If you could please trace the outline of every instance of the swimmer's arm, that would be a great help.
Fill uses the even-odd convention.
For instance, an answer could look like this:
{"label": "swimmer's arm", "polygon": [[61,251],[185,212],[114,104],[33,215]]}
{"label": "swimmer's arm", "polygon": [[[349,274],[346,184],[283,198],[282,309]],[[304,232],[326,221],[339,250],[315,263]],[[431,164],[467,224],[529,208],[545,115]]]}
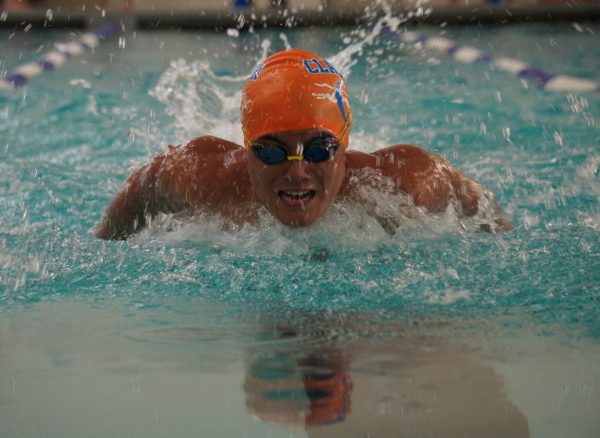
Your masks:
{"label": "swimmer's arm", "polygon": [[158,189],[158,173],[166,155],[159,155],[150,163],[134,172],[129,178],[125,185],[112,200],[103,217],[95,229],[95,237],[102,239],[125,240],[130,235],[142,229],[146,224],[147,218],[155,216],[159,212],[176,211],[181,208],[173,198],[169,203],[166,197],[162,195]]}
{"label": "swimmer's arm", "polygon": [[[430,212],[443,212],[451,200],[455,199],[459,202],[463,216],[474,216],[484,206],[493,217],[495,222],[498,226],[494,231],[510,231],[512,227],[491,193],[487,191],[477,182],[455,168],[447,161],[440,156],[415,146],[403,144],[389,147],[378,151],[373,154],[377,159],[377,167],[382,170],[383,174],[391,177],[395,180],[397,189],[413,196],[414,203],[425,208]],[[482,226],[482,231],[492,231],[490,227]]]}
{"label": "swimmer's arm", "polygon": [[231,154],[234,162],[241,161],[233,156],[244,152],[243,148],[235,143],[214,136],[203,136],[194,139],[184,145],[176,147],[170,146],[168,151],[154,158],[151,163],[133,173],[122,190],[115,196],[102,219],[95,229],[95,236],[102,239],[124,239],[146,226],[147,219],[153,217],[159,213],[174,213],[203,206],[210,206],[211,202],[218,204],[221,194],[219,188],[224,177],[219,173],[226,167],[221,162]]}

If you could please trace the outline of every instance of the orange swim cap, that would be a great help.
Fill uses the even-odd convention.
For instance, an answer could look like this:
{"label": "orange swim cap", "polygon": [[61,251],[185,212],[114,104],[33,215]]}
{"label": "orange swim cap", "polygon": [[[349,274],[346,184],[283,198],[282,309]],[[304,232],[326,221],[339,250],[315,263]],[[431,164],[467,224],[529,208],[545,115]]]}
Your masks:
{"label": "orange swim cap", "polygon": [[350,128],[352,123],[349,99],[344,79],[328,61],[312,53],[294,49],[276,53],[265,59],[256,69],[242,90],[241,119],[245,146],[249,147],[253,140],[264,135],[279,132],[306,129],[324,129],[336,136],[344,148],[348,146]]}

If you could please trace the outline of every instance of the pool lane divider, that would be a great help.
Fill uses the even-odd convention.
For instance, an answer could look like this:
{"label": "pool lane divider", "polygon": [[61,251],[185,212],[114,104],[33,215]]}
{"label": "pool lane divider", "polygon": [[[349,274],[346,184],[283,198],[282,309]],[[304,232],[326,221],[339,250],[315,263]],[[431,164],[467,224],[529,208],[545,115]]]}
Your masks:
{"label": "pool lane divider", "polygon": [[64,64],[66,60],[79,56],[87,50],[92,50],[100,44],[100,42],[119,30],[119,25],[113,22],[109,22],[88,33],[83,34],[74,41],[66,43],[57,43],[55,49],[45,54],[36,61],[23,64],[13,69],[0,79],[0,90],[5,89],[11,89],[15,87],[24,85],[31,79],[45,72],[56,70]]}
{"label": "pool lane divider", "polygon": [[383,32],[389,36],[393,36],[404,42],[419,45],[426,49],[434,50],[448,54],[454,60],[461,63],[470,64],[478,62],[485,62],[490,63],[500,70],[533,82],[542,89],[560,92],[593,92],[600,93],[600,82],[563,75],[554,75],[520,60],[507,57],[495,57],[476,48],[462,45],[451,40],[437,36],[429,36],[410,31],[395,31],[385,26]]}

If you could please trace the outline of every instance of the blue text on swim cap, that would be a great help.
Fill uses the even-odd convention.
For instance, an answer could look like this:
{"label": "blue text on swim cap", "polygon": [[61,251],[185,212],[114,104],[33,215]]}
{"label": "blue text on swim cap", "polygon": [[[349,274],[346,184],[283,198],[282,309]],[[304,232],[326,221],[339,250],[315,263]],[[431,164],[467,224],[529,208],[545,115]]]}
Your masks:
{"label": "blue text on swim cap", "polygon": [[304,65],[308,72],[312,74],[326,73],[330,73],[335,74],[341,76],[337,71],[328,61],[324,60],[325,66],[323,66],[321,62],[316,58],[304,60]]}
{"label": "blue text on swim cap", "polygon": [[344,107],[343,103],[343,99],[342,92],[341,90],[343,85],[343,81],[341,80],[336,84],[335,93],[336,101],[344,122],[347,122],[347,118]]}

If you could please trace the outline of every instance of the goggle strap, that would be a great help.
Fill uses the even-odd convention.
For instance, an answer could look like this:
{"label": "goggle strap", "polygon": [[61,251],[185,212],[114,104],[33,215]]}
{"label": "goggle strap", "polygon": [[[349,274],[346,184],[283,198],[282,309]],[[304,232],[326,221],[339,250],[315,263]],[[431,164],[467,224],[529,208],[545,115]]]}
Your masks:
{"label": "goggle strap", "polygon": [[343,139],[346,133],[352,125],[352,114],[351,110],[349,110],[347,118],[341,131],[339,134],[339,140]]}
{"label": "goggle strap", "polygon": [[304,160],[304,156],[289,156],[288,154],[287,159],[289,161],[300,161]]}

